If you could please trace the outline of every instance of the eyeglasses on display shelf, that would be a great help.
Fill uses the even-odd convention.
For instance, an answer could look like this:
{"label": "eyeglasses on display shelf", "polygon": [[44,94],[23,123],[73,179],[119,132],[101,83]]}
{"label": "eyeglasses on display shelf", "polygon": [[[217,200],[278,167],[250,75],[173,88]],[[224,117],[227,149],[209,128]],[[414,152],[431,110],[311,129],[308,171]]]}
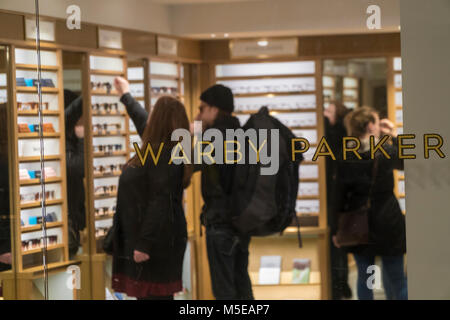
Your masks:
{"label": "eyeglasses on display shelf", "polygon": [[[29,271],[41,273],[44,269],[42,262],[45,251],[48,272],[52,272],[59,265],[69,262],[68,245],[68,227],[66,185],[65,128],[62,65],[62,53],[60,49],[48,48],[41,48],[40,55],[41,70],[38,76],[38,62],[35,45],[22,45],[12,46],[14,61],[12,71],[15,75],[15,82],[12,87],[15,98],[13,135],[11,139],[16,144],[13,155],[14,164],[11,168],[13,178],[16,182],[13,189],[18,216],[13,225],[15,241],[19,243],[16,262],[16,272],[21,273],[25,279]],[[44,222],[47,236],[43,242],[43,234]],[[41,97],[37,96],[39,85],[41,89]],[[41,107],[43,118],[39,119],[39,111]],[[45,242],[48,246],[47,250],[43,247]],[[43,155],[44,165],[40,163]],[[44,212],[41,206],[45,206]]]}

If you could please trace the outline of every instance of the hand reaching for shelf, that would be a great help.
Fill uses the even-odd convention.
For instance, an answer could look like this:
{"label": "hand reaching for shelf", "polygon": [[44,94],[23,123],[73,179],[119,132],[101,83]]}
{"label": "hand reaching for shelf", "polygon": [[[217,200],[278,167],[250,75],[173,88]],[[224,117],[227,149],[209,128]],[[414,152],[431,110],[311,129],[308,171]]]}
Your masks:
{"label": "hand reaching for shelf", "polygon": [[116,90],[119,94],[119,96],[121,96],[127,93],[129,93],[129,83],[125,78],[121,77],[116,77],[114,80],[114,86]]}
{"label": "hand reaching for shelf", "polygon": [[12,263],[11,253],[5,253],[0,255],[0,262],[2,263],[11,265]]}
{"label": "hand reaching for shelf", "polygon": [[141,263],[146,261],[150,259],[149,255],[143,252],[136,250],[134,250],[134,261],[137,263]]}

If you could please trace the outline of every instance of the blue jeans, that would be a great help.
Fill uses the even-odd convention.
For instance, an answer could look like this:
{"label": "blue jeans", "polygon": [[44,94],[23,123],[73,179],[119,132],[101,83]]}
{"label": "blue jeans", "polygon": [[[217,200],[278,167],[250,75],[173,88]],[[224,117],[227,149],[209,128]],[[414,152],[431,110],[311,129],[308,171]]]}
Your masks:
{"label": "blue jeans", "polygon": [[[407,300],[407,281],[404,272],[404,266],[403,255],[399,256],[382,256],[382,279],[385,291],[386,298],[389,300]],[[368,267],[375,264],[375,256],[363,256],[354,254],[354,256],[358,269],[357,292],[359,300],[373,300],[373,291],[368,287],[367,282],[368,278],[373,275],[373,272],[367,273]]]}
{"label": "blue jeans", "polygon": [[241,237],[237,235],[230,229],[225,227],[206,226],[206,241],[207,249],[213,293],[217,300],[253,300],[252,286],[248,271],[249,245],[250,237]]}

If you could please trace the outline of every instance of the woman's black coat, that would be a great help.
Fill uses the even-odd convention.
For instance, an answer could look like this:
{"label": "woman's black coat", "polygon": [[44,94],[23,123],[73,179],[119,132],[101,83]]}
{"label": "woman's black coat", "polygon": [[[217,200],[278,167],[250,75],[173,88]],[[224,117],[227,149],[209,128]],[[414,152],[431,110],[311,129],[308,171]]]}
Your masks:
{"label": "woman's black coat", "polygon": [[[385,143],[385,149],[392,159],[386,159],[382,153],[377,151],[378,167],[371,198],[371,207],[369,213],[369,244],[367,245],[348,247],[348,251],[356,254],[373,256],[380,255],[390,256],[401,255],[406,252],[406,240],[405,219],[393,190],[394,186],[393,169],[403,169],[403,161],[398,159],[397,150],[397,139],[393,139],[393,144],[389,145]],[[366,203],[369,196],[369,192],[372,179],[372,172],[374,161],[370,159],[370,150],[361,154],[362,160],[357,159],[355,155],[351,154],[351,157],[344,161],[340,161],[338,169],[338,179],[339,191],[337,213],[337,219],[339,219],[339,215],[359,208]],[[332,232],[335,235],[338,227],[334,226]]]}
{"label": "woman's black coat", "polygon": [[[182,204],[183,190],[183,165],[168,165],[171,149],[164,147],[157,166],[150,157],[144,166],[126,166],[120,176],[119,183],[116,213],[114,217],[115,231],[114,235],[113,274],[112,288],[119,292],[124,292],[131,296],[140,297],[155,296],[168,296],[182,290],[182,269],[184,254],[187,242],[187,230],[185,217]],[[144,128],[147,114],[129,94],[121,98],[141,135]],[[134,250],[144,252],[151,256],[149,260],[143,263],[135,263],[133,257]]]}

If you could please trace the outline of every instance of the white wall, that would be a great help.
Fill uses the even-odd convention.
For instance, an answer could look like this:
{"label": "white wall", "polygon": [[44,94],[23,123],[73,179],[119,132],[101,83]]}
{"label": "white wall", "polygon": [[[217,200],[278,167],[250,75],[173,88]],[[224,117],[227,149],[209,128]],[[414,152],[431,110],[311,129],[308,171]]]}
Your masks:
{"label": "white wall", "polygon": [[301,35],[376,32],[366,28],[366,10],[369,5],[376,4],[381,7],[382,32],[398,32],[399,20],[399,0],[261,0],[259,1],[247,1],[227,3],[191,4],[171,6],[171,28],[175,34],[197,36],[210,37],[210,33],[217,33],[219,37],[225,33],[233,33],[233,36],[238,35],[275,35],[296,34]]}
{"label": "white wall", "polygon": [[[81,10],[81,18],[83,22],[87,22],[140,30],[167,34],[171,33],[169,21],[169,10],[167,6],[155,3],[145,0],[40,0],[40,14],[61,18],[67,18],[66,9],[69,5],[74,4],[80,6]],[[31,13],[35,13],[34,0],[0,0],[0,9]]]}
{"label": "white wall", "polygon": [[[406,188],[407,250],[409,299],[450,299],[450,146],[450,106],[449,102],[450,66],[450,1],[446,0],[401,0],[401,29],[403,76],[404,123],[405,133],[413,133],[417,134],[418,160],[407,160],[405,166]],[[440,159],[432,155],[433,160],[423,160],[422,134],[432,132],[443,135],[445,159]]]}
{"label": "white wall", "polygon": [[[376,4],[380,6],[382,11],[382,27],[381,32],[397,32],[399,24],[399,0],[238,0],[234,1],[227,0],[219,2],[207,0],[211,3],[200,3],[195,0],[175,1],[157,0],[40,0],[41,14],[62,18],[66,17],[65,8],[72,3],[80,6],[82,11],[82,20],[88,22],[161,33],[200,38],[210,38],[210,33],[217,33],[219,37],[228,32],[231,37],[247,36],[301,35],[378,32],[379,31],[366,29],[366,9],[371,4]],[[0,0],[0,9],[4,9],[30,13],[34,13],[34,0]]]}

